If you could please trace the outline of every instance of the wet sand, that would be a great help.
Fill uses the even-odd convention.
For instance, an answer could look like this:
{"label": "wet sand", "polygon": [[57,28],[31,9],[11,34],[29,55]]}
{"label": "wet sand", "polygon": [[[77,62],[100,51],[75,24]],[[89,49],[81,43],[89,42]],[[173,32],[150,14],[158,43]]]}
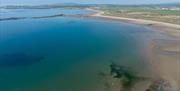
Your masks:
{"label": "wet sand", "polygon": [[167,32],[165,33],[173,36],[177,36],[180,37],[180,25],[167,23],[163,22],[161,22],[149,20],[138,19],[128,18],[114,16],[110,16],[104,15],[104,12],[102,11],[97,10],[89,8],[85,9],[88,10],[96,12],[96,13],[88,15],[91,17],[96,17],[109,19],[116,20],[120,20],[120,21],[132,23],[146,26],[153,28],[154,28],[163,32]]}
{"label": "wet sand", "polygon": [[[154,38],[153,38],[148,42],[148,46],[146,50],[146,53],[148,61],[152,71],[160,77],[157,78],[165,80],[170,86],[168,88],[161,91],[180,91],[180,49],[180,25],[173,24],[155,21],[139,19],[125,18],[121,17],[109,16],[104,15],[104,12],[102,11],[96,10],[89,8],[85,9],[88,10],[90,10],[98,13],[93,14],[88,16],[92,17],[105,18],[107,19],[118,20],[125,22],[137,24],[152,28],[152,29],[157,30],[160,34]],[[145,91],[151,84],[151,82],[143,82],[145,83],[140,83],[132,90],[135,91]],[[119,89],[117,90],[111,90],[114,91],[118,91]],[[117,85],[115,88],[119,88]],[[110,82],[113,83],[115,82]],[[157,90],[160,91],[162,90]]]}

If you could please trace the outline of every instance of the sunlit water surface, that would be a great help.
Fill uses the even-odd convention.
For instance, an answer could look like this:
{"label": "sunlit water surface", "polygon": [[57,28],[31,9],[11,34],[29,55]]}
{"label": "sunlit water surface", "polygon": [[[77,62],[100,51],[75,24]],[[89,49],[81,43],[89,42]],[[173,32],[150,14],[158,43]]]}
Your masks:
{"label": "sunlit water surface", "polygon": [[[99,72],[103,71],[104,72],[109,73],[109,66],[111,62],[115,62],[121,65],[129,67],[139,72],[143,72],[146,68],[145,58],[143,54],[143,50],[144,48],[142,40],[146,35],[146,37],[152,32],[149,30],[141,26],[108,20],[100,20],[88,18],[59,17],[58,17],[54,18],[40,19],[26,19],[18,20],[0,21],[0,79],[0,91],[94,91],[97,89],[104,91],[101,87],[103,85],[101,77],[99,76]],[[87,14],[92,12],[80,10],[74,10],[58,9],[54,10],[50,9],[51,10],[8,10],[0,13],[2,17],[23,16],[29,17],[34,16],[39,16],[55,14],[59,13],[72,14]],[[1,56],[8,55],[13,58],[5,58]],[[8,62],[13,62],[10,64],[3,61],[8,59]],[[39,60],[38,61],[37,57],[44,57]],[[20,62],[29,60],[28,62],[22,63]],[[19,55],[14,57],[15,58],[11,55]],[[14,61],[13,59],[18,59]]]}

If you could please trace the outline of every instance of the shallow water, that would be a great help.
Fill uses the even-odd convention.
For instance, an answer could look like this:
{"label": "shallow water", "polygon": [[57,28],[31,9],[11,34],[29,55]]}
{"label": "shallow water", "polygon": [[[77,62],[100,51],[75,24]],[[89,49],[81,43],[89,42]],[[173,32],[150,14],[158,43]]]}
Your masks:
{"label": "shallow water", "polygon": [[[105,91],[99,86],[102,84],[101,79],[98,74],[102,71],[109,72],[109,66],[112,61],[124,66],[130,67],[140,73],[146,71],[146,65],[145,58],[143,54],[143,43],[140,41],[145,37],[143,36],[153,32],[148,29],[137,25],[118,22],[107,20],[99,20],[83,18],[59,17],[60,18],[38,19],[32,19],[9,21],[0,21],[0,55],[17,53],[21,52],[25,53],[29,55],[38,56],[43,56],[43,60],[39,62],[35,62],[32,64],[23,66],[21,65],[13,67],[0,67],[0,91],[66,91],[94,91],[98,89],[100,91]],[[74,10],[72,14],[78,14]]]}
{"label": "shallow water", "polygon": [[48,16],[60,14],[70,15],[75,14],[89,14],[94,12],[84,10],[76,9],[72,9],[74,10],[68,9],[58,8],[56,9],[0,9],[0,19],[3,18],[18,17],[30,17],[28,18],[33,17]]}

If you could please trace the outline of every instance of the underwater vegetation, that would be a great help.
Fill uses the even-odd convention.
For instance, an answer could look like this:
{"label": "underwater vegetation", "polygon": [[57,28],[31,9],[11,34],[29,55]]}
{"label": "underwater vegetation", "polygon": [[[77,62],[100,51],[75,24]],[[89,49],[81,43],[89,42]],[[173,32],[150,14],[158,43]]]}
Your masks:
{"label": "underwater vegetation", "polygon": [[135,84],[140,81],[146,80],[148,78],[137,76],[137,74],[136,74],[128,68],[123,66],[121,66],[113,63],[111,64],[110,65],[110,73],[112,77],[113,75],[113,78],[117,78],[121,80],[122,90],[120,91],[130,91]]}
{"label": "underwater vegetation", "polygon": [[13,54],[8,54],[0,55],[0,67],[9,67],[20,66],[24,66],[31,65],[38,62],[42,62],[40,61],[44,59],[44,56],[36,56],[28,55],[24,53],[11,53]]}
{"label": "underwater vegetation", "polygon": [[[121,89],[120,91],[133,91],[133,87],[141,81],[149,81],[150,83],[149,87],[144,91],[172,91],[169,89],[173,89],[170,83],[166,80],[161,78],[161,77],[156,79],[151,77],[139,76],[136,72],[132,70],[128,67],[123,66],[113,63],[112,63],[109,65],[110,69],[110,76],[113,78],[119,79],[121,84],[120,84],[122,88]],[[108,74],[106,74],[102,73],[99,75],[104,76]]]}

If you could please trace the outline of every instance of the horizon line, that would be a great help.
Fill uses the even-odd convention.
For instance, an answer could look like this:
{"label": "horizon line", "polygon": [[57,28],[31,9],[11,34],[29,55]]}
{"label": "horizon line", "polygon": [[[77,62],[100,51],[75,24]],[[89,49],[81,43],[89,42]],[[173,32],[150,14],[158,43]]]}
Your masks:
{"label": "horizon line", "polygon": [[51,3],[37,4],[1,4],[0,6],[7,6],[12,5],[21,6],[25,5],[23,6],[28,5],[26,6],[30,5],[28,6],[33,5],[31,6],[35,5],[37,6],[38,5],[51,5],[60,4],[64,4],[69,5],[67,4],[71,5],[70,4],[74,5],[72,4],[77,5],[75,4],[80,5],[104,5],[102,4],[107,5],[153,5],[166,4],[180,4],[180,1],[176,2],[166,3],[152,3],[146,4],[148,3],[133,4],[121,4],[117,3],[119,4],[109,3]]}

